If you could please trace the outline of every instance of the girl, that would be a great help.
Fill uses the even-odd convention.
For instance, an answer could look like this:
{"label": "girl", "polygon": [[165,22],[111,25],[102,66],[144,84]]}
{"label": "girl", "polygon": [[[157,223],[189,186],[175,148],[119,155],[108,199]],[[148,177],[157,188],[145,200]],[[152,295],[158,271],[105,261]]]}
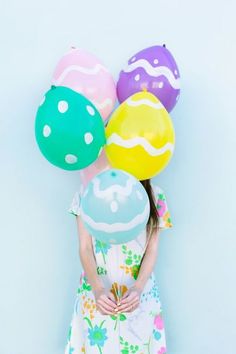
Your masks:
{"label": "girl", "polygon": [[119,245],[108,244],[97,240],[87,232],[80,217],[80,196],[82,191],[76,192],[69,210],[71,214],[76,215],[79,241],[79,253],[82,266],[82,270],[67,341],[65,354],[77,354],[81,353],[92,354],[129,354],[133,353],[140,354],[166,354],[165,334],[161,302],[154,272],[154,268],[157,257],[158,243],[160,230],[173,227],[165,196],[160,187],[156,186],[152,189],[149,179],[141,182],[146,190],[150,203],[150,215],[146,229],[133,240]]}

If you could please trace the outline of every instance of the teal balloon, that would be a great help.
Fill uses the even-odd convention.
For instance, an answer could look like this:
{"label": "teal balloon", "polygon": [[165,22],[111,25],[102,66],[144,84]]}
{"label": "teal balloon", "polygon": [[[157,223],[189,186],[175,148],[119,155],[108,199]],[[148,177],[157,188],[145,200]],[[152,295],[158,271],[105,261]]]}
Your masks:
{"label": "teal balloon", "polygon": [[110,169],[99,174],[89,182],[81,198],[81,217],[86,228],[93,237],[105,243],[112,244],[118,244],[125,243],[134,239],[146,228],[150,212],[150,204],[148,196],[144,187],[135,177],[128,173],[118,169]]}
{"label": "teal balloon", "polygon": [[99,112],[93,104],[84,96],[66,87],[60,86],[58,87],[52,86],[50,90],[46,93],[44,98],[38,109],[35,122],[35,132],[36,140],[40,150],[46,159],[51,163],[56,166],[66,170],[79,170],[84,168],[93,163],[99,156],[106,141],[105,134],[104,124]]}

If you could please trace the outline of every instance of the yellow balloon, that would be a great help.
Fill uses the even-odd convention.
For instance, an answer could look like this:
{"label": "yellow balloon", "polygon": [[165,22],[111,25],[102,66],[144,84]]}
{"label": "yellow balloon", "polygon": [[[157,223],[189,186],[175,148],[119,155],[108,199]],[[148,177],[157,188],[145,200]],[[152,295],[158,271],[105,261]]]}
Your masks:
{"label": "yellow balloon", "polygon": [[173,124],[169,114],[160,101],[152,94],[148,92],[138,92],[130,97],[120,105],[112,115],[106,128],[107,143],[105,147],[106,154],[112,166],[113,167],[124,170],[130,173],[140,180],[143,180],[151,178],[162,171],[168,164],[174,152],[175,138],[175,133]]}

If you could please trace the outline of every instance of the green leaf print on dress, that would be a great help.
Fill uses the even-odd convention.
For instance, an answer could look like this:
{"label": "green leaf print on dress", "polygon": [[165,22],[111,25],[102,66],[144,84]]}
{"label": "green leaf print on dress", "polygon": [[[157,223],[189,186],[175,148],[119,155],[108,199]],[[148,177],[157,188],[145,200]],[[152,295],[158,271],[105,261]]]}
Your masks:
{"label": "green leaf print on dress", "polygon": [[106,256],[108,252],[108,251],[111,247],[111,245],[107,243],[101,241],[97,239],[95,239],[95,252],[96,254],[101,253],[103,258],[104,264],[106,264]]}
{"label": "green leaf print on dress", "polygon": [[114,330],[118,329],[117,328],[117,325],[119,321],[123,321],[127,319],[127,317],[122,313],[120,313],[116,315],[110,315],[111,319],[115,321],[115,323]]}
{"label": "green leaf print on dress", "polygon": [[121,353],[124,354],[130,354],[137,353],[138,349],[139,351],[139,346],[137,345],[129,344],[129,342],[124,340],[124,339],[121,335],[120,338],[120,344],[124,347],[121,349]]}
{"label": "green leaf print on dress", "polygon": [[97,268],[97,274],[100,275],[106,275],[107,274],[107,270],[103,267],[99,266]]}
{"label": "green leaf print on dress", "polygon": [[[111,287],[110,290],[111,294],[112,292],[114,296],[116,301],[120,300],[120,299],[125,293],[128,289],[126,285],[118,284],[117,282],[113,282]],[[110,318],[115,321],[114,331],[115,330],[117,329],[117,325],[119,321],[124,321],[128,318],[122,313],[116,313],[118,314],[110,315]]]}
{"label": "green leaf print on dress", "polygon": [[77,290],[77,294],[82,294],[87,291],[91,291],[92,289],[91,285],[88,283],[88,279],[84,272],[84,270],[81,274],[80,279],[80,285]]}
{"label": "green leaf print on dress", "polygon": [[124,269],[126,274],[129,274],[136,280],[138,276],[141,262],[142,256],[139,254],[134,253],[131,249],[129,250],[128,251],[127,245],[123,244],[122,247],[122,253],[126,255],[125,264],[120,266],[121,269]]}
{"label": "green leaf print on dress", "polygon": [[143,346],[147,346],[147,354],[151,354],[150,349],[151,337],[150,335],[148,342],[143,344],[145,345]]}

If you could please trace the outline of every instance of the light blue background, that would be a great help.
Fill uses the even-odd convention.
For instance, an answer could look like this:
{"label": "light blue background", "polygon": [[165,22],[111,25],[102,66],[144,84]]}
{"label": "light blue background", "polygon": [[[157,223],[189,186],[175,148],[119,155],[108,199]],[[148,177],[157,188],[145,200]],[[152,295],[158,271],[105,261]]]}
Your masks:
{"label": "light blue background", "polygon": [[1,290],[0,313],[0,354],[63,354],[80,273],[77,234],[75,218],[67,212],[73,195],[79,184],[78,172],[69,172],[61,170],[48,163],[40,153],[34,138],[34,124],[35,112],[43,94],[49,88],[51,75],[58,60],[72,44],[91,51],[103,60],[116,78],[125,61],[137,51],[150,45],[165,43],[174,54],[179,66],[182,78],[181,98],[171,115],[176,129],[176,147],[174,156],[168,167],[156,180],[166,193],[174,225],[174,229],[162,231],[156,268],[165,319],[168,354],[234,354],[236,349],[235,302],[236,297],[235,274],[236,265],[235,188],[235,74],[236,51],[235,46],[235,6],[233,1],[198,0],[146,1],[45,1],[2,1],[0,26],[1,46],[1,112],[0,116],[1,178],[1,233],[0,278]]}

